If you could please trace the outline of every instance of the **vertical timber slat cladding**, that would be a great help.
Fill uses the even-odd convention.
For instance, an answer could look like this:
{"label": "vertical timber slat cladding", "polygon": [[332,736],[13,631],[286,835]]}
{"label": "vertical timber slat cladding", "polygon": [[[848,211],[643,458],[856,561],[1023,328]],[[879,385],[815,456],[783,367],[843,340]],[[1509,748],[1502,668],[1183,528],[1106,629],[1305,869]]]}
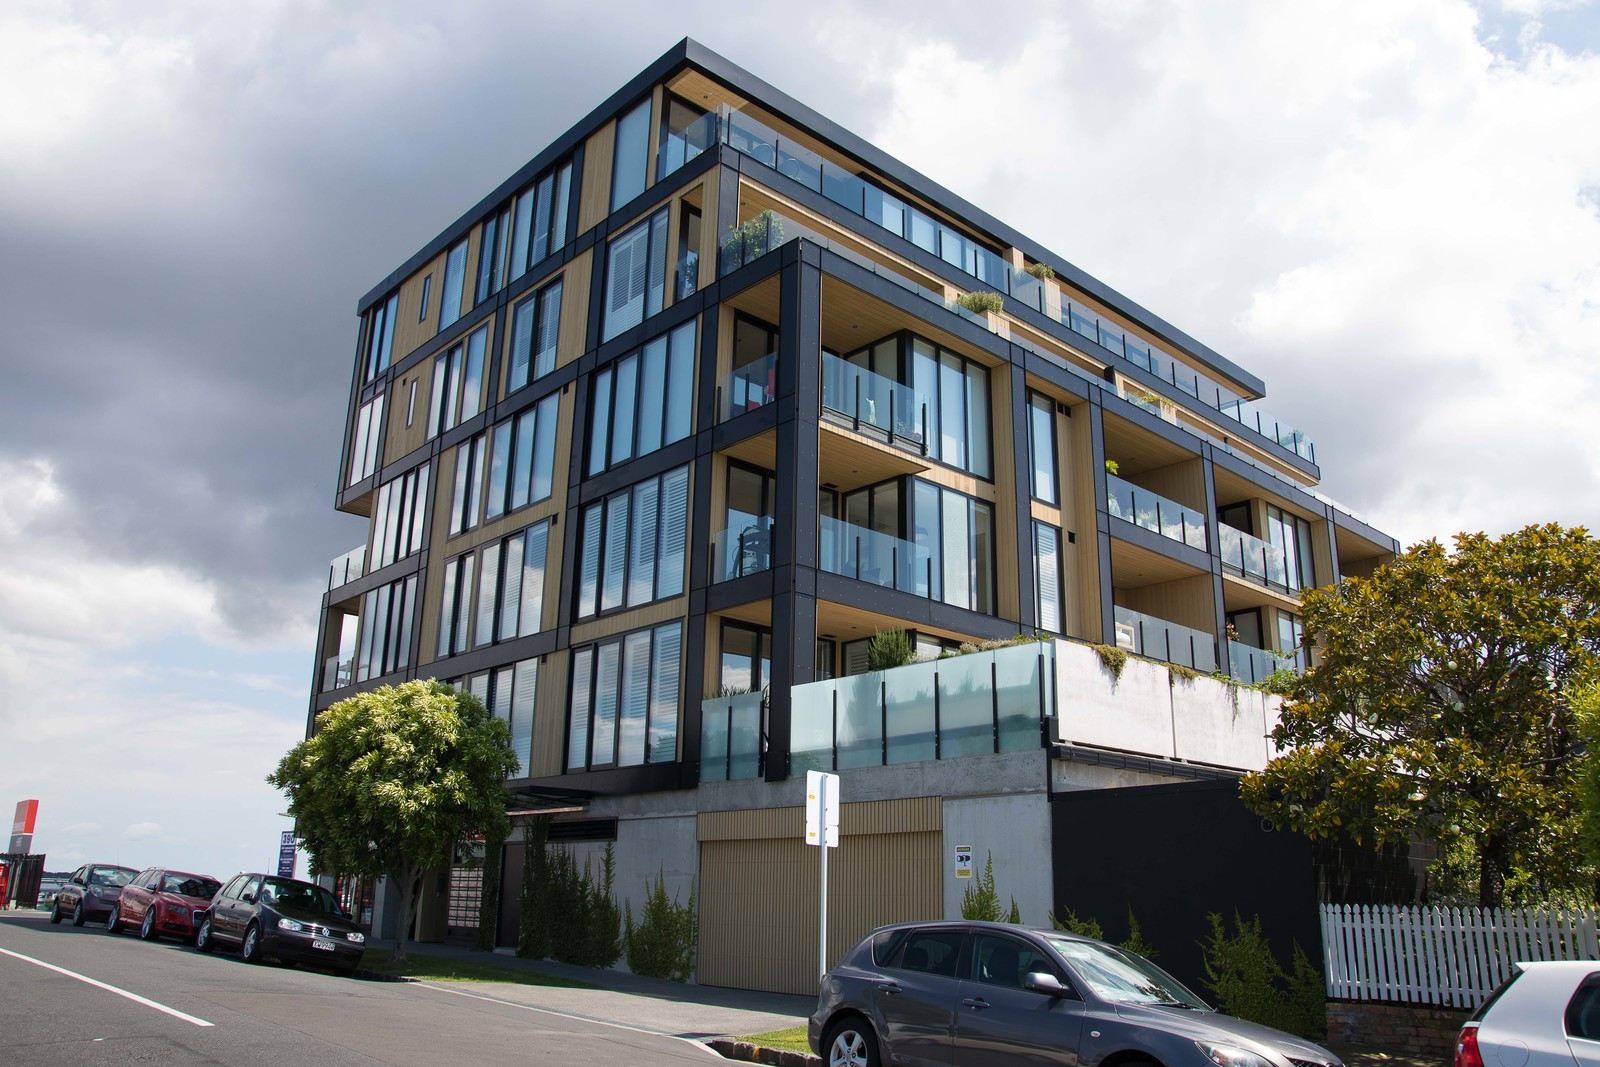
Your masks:
{"label": "vertical timber slat cladding", "polygon": [[[701,813],[697,831],[700,843],[700,934],[698,978],[700,984],[814,994],[819,976],[816,956],[820,858],[815,847],[805,845],[803,807]],[[828,963],[833,963],[871,929],[890,922],[942,918],[942,799],[935,796],[841,805],[840,845],[829,854]]]}
{"label": "vertical timber slat cladding", "polygon": [[575,257],[565,270],[561,280],[563,284],[556,365],[563,366],[582,355],[587,350],[588,340],[586,334],[588,322],[593,250],[586,250]]}
{"label": "vertical timber slat cladding", "polygon": [[578,229],[579,234],[585,233],[605,219],[610,213],[610,198],[612,167],[615,139],[615,121],[608,121],[589,137],[584,146]]}

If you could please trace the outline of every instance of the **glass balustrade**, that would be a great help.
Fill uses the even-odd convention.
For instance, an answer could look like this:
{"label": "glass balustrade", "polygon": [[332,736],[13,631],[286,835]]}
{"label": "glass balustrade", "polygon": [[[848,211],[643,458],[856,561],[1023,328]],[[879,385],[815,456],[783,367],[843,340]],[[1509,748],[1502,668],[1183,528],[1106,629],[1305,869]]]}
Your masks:
{"label": "glass balustrade", "polygon": [[771,566],[771,550],[773,517],[761,515],[753,521],[717,532],[713,537],[713,566],[712,581],[716,583],[769,570]]}
{"label": "glass balustrade", "polygon": [[932,595],[932,556],[926,548],[892,536],[825,516],[819,516],[819,567],[828,572],[927,598]]}
{"label": "glass balustrade", "polygon": [[735,369],[721,379],[718,388],[718,421],[722,422],[774,402],[776,398],[777,354],[773,353]]}
{"label": "glass balustrade", "polygon": [[760,776],[763,753],[763,726],[765,699],[761,692],[748,693],[709,698],[702,702],[700,782],[748,780]]}
{"label": "glass balustrade", "polygon": [[1301,668],[1295,657],[1281,655],[1230,640],[1228,644],[1229,670],[1232,677],[1245,684],[1256,685],[1278,670],[1289,670],[1298,672]]}
{"label": "glass balustrade", "polygon": [[1218,669],[1215,638],[1209,633],[1138,612],[1120,605],[1114,607],[1115,638],[1117,646],[1142,656],[1184,666],[1209,674]]}
{"label": "glass balustrade", "polygon": [[714,111],[703,115],[681,131],[668,131],[660,149],[657,181],[662,180],[696,158],[718,140],[722,117]]}
{"label": "glass balustrade", "polygon": [[1043,744],[1042,724],[1050,708],[1056,644],[1046,640],[793,687],[792,692],[790,774],[797,775],[811,769],[829,771],[1036,749]]}
{"label": "glass balustrade", "polygon": [[844,417],[855,430],[876,430],[894,444],[923,454],[927,422],[926,406],[910,387],[869,371],[832,354],[824,353],[822,360],[822,405],[825,410]]}
{"label": "glass balustrade", "polygon": [[364,573],[367,546],[363,544],[331,560],[328,588],[330,590],[362,577]]}
{"label": "glass balustrade", "polygon": [[1206,519],[1202,514],[1108,473],[1107,477],[1108,513],[1114,518],[1118,518],[1156,533],[1164,537],[1203,551],[1207,549]]}
{"label": "glass balustrade", "polygon": [[354,676],[354,655],[343,659],[338,656],[328,657],[324,662],[322,691],[326,692],[353,684]]}
{"label": "glass balustrade", "polygon": [[1288,581],[1288,570],[1284,551],[1280,548],[1225,524],[1219,524],[1220,558],[1225,569],[1257,583],[1286,592],[1294,592]]}

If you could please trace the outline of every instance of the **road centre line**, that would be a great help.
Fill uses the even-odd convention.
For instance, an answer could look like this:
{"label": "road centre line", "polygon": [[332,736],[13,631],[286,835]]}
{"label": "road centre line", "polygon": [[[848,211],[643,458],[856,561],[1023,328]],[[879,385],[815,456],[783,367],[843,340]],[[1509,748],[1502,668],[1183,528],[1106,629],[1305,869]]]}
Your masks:
{"label": "road centre line", "polygon": [[548,1015],[575,1021],[619,1029],[650,1036],[661,1037],[686,1043],[718,1059],[722,1059],[721,1055],[701,1042],[674,1034],[562,1012],[551,1009],[537,1007],[499,998],[461,991],[422,981],[418,981],[410,984],[437,991]]}
{"label": "road centre line", "polygon": [[126,998],[199,1027],[213,1027],[215,1024],[151,1000],[134,993],[44,961],[0,947],[1,953],[42,967]]}

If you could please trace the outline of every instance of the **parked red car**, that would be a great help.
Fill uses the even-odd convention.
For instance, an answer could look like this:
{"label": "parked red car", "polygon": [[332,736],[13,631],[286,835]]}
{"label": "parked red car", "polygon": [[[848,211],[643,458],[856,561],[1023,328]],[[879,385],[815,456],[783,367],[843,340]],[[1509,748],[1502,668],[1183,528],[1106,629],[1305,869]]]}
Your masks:
{"label": "parked red car", "polygon": [[151,868],[139,873],[123,889],[106,922],[106,929],[115,934],[125,926],[137,926],[141,939],[154,940],[168,936],[181,938],[192,943],[212,898],[220,888],[220,882],[215,878],[158,868]]}

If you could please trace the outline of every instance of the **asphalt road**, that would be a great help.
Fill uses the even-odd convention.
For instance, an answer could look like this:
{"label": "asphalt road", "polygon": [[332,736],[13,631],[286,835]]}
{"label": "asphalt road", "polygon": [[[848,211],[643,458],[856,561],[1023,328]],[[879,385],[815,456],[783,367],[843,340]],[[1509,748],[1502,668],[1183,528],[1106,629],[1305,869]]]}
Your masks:
{"label": "asphalt road", "polygon": [[[232,954],[205,955],[173,942],[143,943],[130,934],[115,936],[93,927],[50,926],[44,913],[0,912],[0,1066],[59,1064],[400,1065],[439,1065],[480,1062],[529,1062],[577,1065],[631,1063],[711,1065],[727,1062],[681,1033],[748,1032],[765,1028],[753,1014],[687,1018],[681,1005],[674,1013],[639,1010],[638,998],[576,1000],[570,991],[496,984],[367,982],[296,968],[246,965]],[[616,1018],[581,1014],[590,1006]]]}

